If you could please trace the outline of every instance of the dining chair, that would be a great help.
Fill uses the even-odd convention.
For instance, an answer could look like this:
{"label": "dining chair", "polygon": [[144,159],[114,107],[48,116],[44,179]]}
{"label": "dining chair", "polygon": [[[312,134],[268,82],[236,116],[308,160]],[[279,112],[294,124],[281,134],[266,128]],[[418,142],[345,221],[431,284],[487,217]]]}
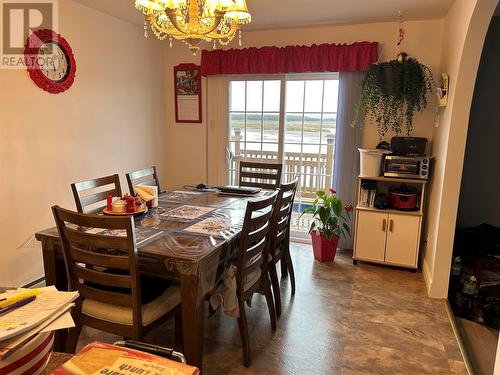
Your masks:
{"label": "dining chair", "polygon": [[268,268],[272,284],[276,314],[279,318],[281,314],[281,296],[276,267],[277,263],[281,261],[282,269],[286,270],[290,274],[291,290],[291,294],[295,295],[295,275],[289,247],[290,243],[290,227],[291,217],[293,210],[293,204],[298,183],[298,176],[293,181],[281,184],[277,198],[274,211],[271,220],[271,227],[269,235],[269,251],[270,257]]}
{"label": "dining chair", "polygon": [[149,167],[139,170],[132,172],[127,173],[126,176],[128,184],[130,194],[135,196],[135,186],[139,184],[151,186],[158,186],[158,192],[161,192],[159,180],[157,172],[156,166]]}
{"label": "dining chair", "polygon": [[[73,315],[76,327],[70,330],[66,349],[71,352],[75,351],[82,326],[87,326],[138,341],[148,332],[170,317],[175,315],[175,340],[177,345],[181,345],[181,328],[180,291],[178,286],[155,290],[155,295],[146,299],[145,294],[152,291],[141,288],[141,280],[137,267],[137,249],[135,243],[134,222],[132,217],[109,217],[98,215],[81,214],[55,206],[52,209],[60,237],[70,291],[78,291],[80,296],[73,311]],[[89,228],[107,230],[107,234],[89,232]]]}
{"label": "dining chair", "polygon": [[271,194],[262,198],[248,201],[244,218],[242,230],[240,234],[237,258],[236,280],[236,284],[239,312],[238,322],[243,352],[243,362],[246,367],[250,366],[251,362],[251,353],[248,329],[248,324],[245,311],[245,301],[249,301],[255,292],[265,295],[270,317],[272,330],[276,331],[276,319],[270,281],[268,271],[268,235],[270,227],[270,219],[272,215],[278,191],[276,191]]}
{"label": "dining chair", "polygon": [[242,162],[240,162],[239,175],[239,186],[252,187],[257,187],[265,189],[275,189],[279,187],[281,180],[282,164],[278,163]]}
{"label": "dining chair", "polygon": [[78,213],[97,213],[102,211],[102,209],[106,207],[106,199],[108,195],[121,197],[122,193],[119,176],[117,173],[109,176],[73,183],[71,185]]}

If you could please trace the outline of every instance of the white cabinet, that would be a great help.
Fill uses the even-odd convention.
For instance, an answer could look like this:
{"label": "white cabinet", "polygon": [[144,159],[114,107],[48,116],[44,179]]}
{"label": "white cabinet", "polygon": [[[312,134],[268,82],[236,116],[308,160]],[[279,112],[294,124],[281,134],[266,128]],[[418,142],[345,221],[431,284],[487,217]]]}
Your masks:
{"label": "white cabinet", "polygon": [[387,214],[371,211],[358,211],[357,218],[356,240],[355,247],[355,258],[371,261],[383,262],[385,258],[386,236],[387,218]]}
{"label": "white cabinet", "polygon": [[383,211],[369,210],[358,210],[357,215],[354,259],[379,263],[383,263],[412,268],[417,268],[417,263],[419,242],[419,238],[421,223],[421,216],[395,213],[388,213]]}
{"label": "white cabinet", "polygon": [[[414,269],[418,268],[418,257],[422,224],[426,181],[380,177],[369,178],[359,177],[357,191],[358,202],[356,206],[354,233],[354,251],[353,258],[355,262],[358,260],[410,268]],[[420,193],[418,199],[418,209],[414,211],[401,211],[393,209],[380,209],[362,206],[360,199],[362,183],[367,181],[377,183],[377,192],[387,192],[388,187],[403,183],[411,184],[417,187]]]}
{"label": "white cabinet", "polygon": [[386,241],[385,258],[386,263],[411,267],[417,267],[417,258],[419,242],[421,217],[401,214],[388,214],[388,220],[387,237]]}

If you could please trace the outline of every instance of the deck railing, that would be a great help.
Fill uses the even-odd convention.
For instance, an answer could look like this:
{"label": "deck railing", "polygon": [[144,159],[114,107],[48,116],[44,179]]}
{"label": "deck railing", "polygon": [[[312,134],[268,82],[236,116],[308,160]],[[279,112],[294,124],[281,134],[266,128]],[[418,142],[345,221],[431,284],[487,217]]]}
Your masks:
{"label": "deck railing", "polygon": [[[332,185],[333,175],[334,136],[330,134],[327,138],[326,153],[315,153],[285,152],[283,159],[283,178],[290,180],[296,175],[299,177],[299,181],[297,198],[308,201],[314,199],[316,191],[330,188]],[[231,171],[233,175],[234,181],[238,181],[239,162],[244,161],[265,162],[278,160],[278,151],[263,151],[247,150],[242,147],[241,132],[236,128],[230,140],[234,143],[234,155],[232,155]]]}

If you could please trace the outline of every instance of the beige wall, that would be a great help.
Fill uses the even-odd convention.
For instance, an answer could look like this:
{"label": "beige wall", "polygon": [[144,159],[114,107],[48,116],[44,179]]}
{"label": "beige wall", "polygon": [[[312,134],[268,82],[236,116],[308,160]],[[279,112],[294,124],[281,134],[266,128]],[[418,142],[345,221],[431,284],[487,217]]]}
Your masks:
{"label": "beige wall", "polygon": [[[0,285],[21,285],[43,275],[40,251],[34,242],[26,248],[18,249],[38,231],[53,225],[50,207],[55,204],[74,209],[70,186],[70,182],[115,173],[120,174],[155,163],[164,177],[164,146],[166,137],[164,123],[163,74],[164,70],[162,50],[158,41],[144,39],[140,28],[98,12],[69,0],[59,1],[59,25],[61,33],[71,45],[77,61],[76,81],[70,91],[57,95],[48,94],[37,87],[29,78],[26,71],[0,70],[0,195],[3,200],[3,212],[0,218]],[[122,177],[122,184],[127,191],[125,181]]]}
{"label": "beige wall", "polygon": [[469,114],[477,70],[484,40],[489,23],[498,0],[457,0],[448,13],[445,20],[441,70],[450,76],[449,104],[440,114],[440,122],[433,135],[432,153],[435,158],[428,207],[428,214],[424,239],[428,237],[428,243],[423,255],[423,267],[424,275],[430,296],[438,298],[446,298],[447,292],[459,193]]}
{"label": "beige wall", "polygon": [[[175,41],[171,50],[165,42],[166,77],[165,81],[167,118],[167,165],[168,171],[167,186],[176,187],[189,183],[206,182],[208,177],[209,183],[220,183],[224,144],[223,137],[225,132],[223,106],[224,102],[222,82],[220,78],[211,77],[204,81],[203,87],[208,95],[204,95],[204,120],[202,124],[175,124],[173,90],[173,66],[182,63],[194,62],[199,64],[199,56],[193,56],[185,45]],[[398,53],[397,38],[398,26],[396,22],[386,22],[354,25],[314,27],[293,29],[283,29],[243,32],[243,47],[258,47],[270,45],[279,46],[303,44],[307,45],[323,43],[350,43],[358,41],[379,41],[380,60],[394,59]],[[427,20],[405,22],[406,36],[402,49],[428,66],[436,73],[439,69],[443,28],[443,20]],[[415,115],[415,128],[414,135],[431,138],[433,130],[435,106],[431,97],[428,109],[424,113]],[[365,147],[374,147],[378,141],[376,127],[372,124],[364,126],[362,142]],[[209,153],[208,172],[206,162],[207,142]],[[237,42],[233,41],[229,47],[238,48]],[[209,43],[204,45],[205,49],[210,47]],[[394,134],[387,134],[388,140]],[[208,125],[208,143],[207,140],[207,123]]]}

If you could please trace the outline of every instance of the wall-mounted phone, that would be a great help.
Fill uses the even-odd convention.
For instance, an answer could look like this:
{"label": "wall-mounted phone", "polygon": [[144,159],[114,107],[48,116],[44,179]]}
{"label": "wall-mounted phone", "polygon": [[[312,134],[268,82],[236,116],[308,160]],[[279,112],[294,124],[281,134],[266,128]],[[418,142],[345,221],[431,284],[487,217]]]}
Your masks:
{"label": "wall-mounted phone", "polygon": [[449,86],[449,78],[448,74],[442,72],[441,77],[441,83],[440,87],[437,87],[437,91],[438,105],[439,107],[443,107],[447,106],[448,102]]}

